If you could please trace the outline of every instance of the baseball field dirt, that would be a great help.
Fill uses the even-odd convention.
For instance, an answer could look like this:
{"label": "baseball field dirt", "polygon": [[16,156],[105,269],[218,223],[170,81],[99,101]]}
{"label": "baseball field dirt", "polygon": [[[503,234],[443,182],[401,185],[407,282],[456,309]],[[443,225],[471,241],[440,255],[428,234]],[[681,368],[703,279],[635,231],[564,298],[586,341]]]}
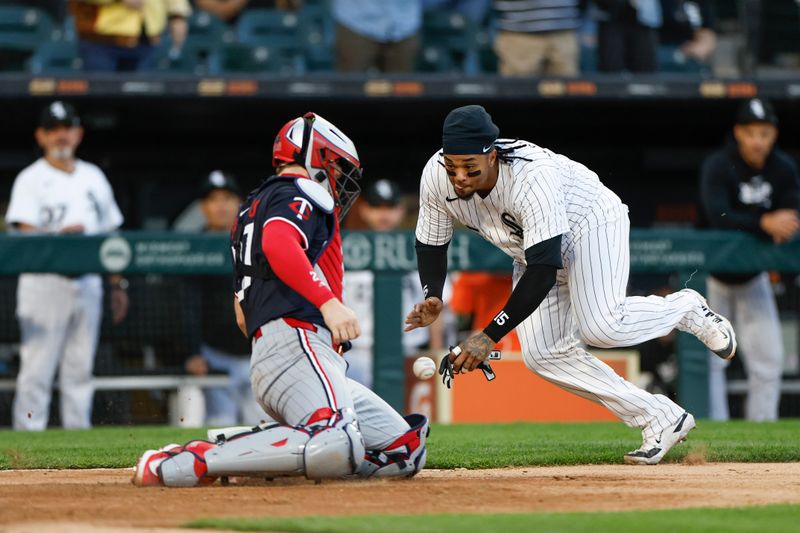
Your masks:
{"label": "baseball field dirt", "polygon": [[683,463],[645,467],[610,465],[535,467],[481,470],[425,470],[413,480],[328,481],[319,485],[299,479],[287,479],[270,482],[249,480],[245,483],[189,489],[137,488],[130,484],[130,469],[0,471],[0,531],[83,531],[96,532],[120,528],[126,531],[149,530],[165,531],[202,517],[294,516],[391,513],[396,514],[458,512],[537,512],[639,510],[693,507],[731,507],[783,503],[800,503],[800,463],[703,463],[687,455]]}

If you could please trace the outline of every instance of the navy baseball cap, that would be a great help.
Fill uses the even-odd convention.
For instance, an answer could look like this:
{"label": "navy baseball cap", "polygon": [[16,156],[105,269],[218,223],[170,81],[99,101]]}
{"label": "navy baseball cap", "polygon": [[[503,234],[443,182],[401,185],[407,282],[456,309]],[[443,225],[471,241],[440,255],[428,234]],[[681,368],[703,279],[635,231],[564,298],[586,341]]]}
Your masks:
{"label": "navy baseball cap", "polygon": [[400,204],[402,195],[400,188],[395,182],[385,179],[381,179],[369,184],[362,193],[362,196],[369,205],[374,206],[389,206],[393,207]]}
{"label": "navy baseball cap", "polygon": [[745,125],[755,123],[767,123],[778,126],[778,117],[769,101],[759,98],[752,98],[743,102],[739,108],[736,123],[738,125]]}
{"label": "navy baseball cap", "polygon": [[499,129],[493,122],[488,112],[481,105],[469,105],[454,109],[447,116],[443,125],[442,139],[443,153],[453,155],[484,154],[490,152],[499,136]]}
{"label": "navy baseball cap", "polygon": [[74,108],[71,104],[61,101],[54,101],[44,108],[41,113],[39,123],[39,127],[46,129],[53,129],[59,126],[74,127],[80,126],[80,120]]}
{"label": "navy baseball cap", "polygon": [[226,172],[219,170],[213,170],[206,178],[201,185],[201,192],[200,197],[205,198],[212,192],[216,190],[227,190],[241,197],[242,195],[240,187],[232,175]]}

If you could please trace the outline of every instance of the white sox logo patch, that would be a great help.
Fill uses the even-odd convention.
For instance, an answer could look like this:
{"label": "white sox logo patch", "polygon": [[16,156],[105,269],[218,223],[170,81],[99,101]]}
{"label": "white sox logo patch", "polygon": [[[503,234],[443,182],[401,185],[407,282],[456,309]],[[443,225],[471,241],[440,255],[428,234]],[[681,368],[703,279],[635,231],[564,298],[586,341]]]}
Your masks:
{"label": "white sox logo patch", "polygon": [[511,235],[517,237],[521,239],[523,238],[523,229],[516,220],[513,216],[506,212],[501,213],[501,219],[504,225],[505,225],[511,229]]}
{"label": "white sox logo patch", "polygon": [[501,311],[494,317],[493,321],[498,325],[501,326],[505,324],[505,323],[509,318],[509,317],[505,311]]}
{"label": "white sox logo patch", "polygon": [[313,205],[306,199],[302,197],[294,197],[293,202],[288,205],[296,214],[296,218],[302,220],[309,220],[311,212],[313,211]]}

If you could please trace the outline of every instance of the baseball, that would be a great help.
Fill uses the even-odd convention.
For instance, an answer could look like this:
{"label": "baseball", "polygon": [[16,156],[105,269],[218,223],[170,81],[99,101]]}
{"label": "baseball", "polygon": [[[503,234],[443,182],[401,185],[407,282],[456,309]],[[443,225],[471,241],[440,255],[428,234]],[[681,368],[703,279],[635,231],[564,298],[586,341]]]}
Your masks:
{"label": "baseball", "polygon": [[427,380],[433,376],[436,370],[436,363],[429,357],[418,357],[413,365],[413,372],[416,377],[423,380]]}

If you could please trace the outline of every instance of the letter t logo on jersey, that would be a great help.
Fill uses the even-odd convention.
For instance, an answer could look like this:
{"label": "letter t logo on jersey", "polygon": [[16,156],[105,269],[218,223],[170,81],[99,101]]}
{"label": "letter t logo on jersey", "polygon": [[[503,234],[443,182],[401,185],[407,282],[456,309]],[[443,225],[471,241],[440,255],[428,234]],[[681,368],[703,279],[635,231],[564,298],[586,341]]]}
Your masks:
{"label": "letter t logo on jersey", "polygon": [[294,197],[293,202],[288,205],[296,214],[298,219],[305,220],[309,220],[311,212],[313,211],[313,205],[306,199],[302,197]]}

